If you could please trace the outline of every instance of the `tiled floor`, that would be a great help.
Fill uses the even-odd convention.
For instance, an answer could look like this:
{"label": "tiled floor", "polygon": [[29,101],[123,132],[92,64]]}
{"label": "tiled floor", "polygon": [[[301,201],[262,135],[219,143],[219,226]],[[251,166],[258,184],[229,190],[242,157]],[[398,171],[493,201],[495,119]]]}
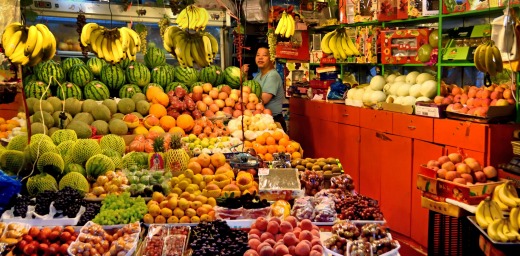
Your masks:
{"label": "tiled floor", "polygon": [[397,240],[398,240],[401,246],[399,253],[402,256],[426,256],[427,254],[427,249],[416,243],[410,239],[403,236],[395,232],[392,232],[392,237]]}

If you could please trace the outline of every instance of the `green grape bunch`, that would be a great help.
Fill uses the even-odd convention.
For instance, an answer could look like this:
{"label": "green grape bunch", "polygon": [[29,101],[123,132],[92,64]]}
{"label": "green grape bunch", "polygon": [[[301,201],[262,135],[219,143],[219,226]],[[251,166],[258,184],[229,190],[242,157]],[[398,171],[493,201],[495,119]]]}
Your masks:
{"label": "green grape bunch", "polygon": [[268,40],[268,44],[269,48],[270,58],[271,61],[275,61],[276,59],[276,48],[277,40],[272,29],[269,29],[268,34],[267,32]]}
{"label": "green grape bunch", "polygon": [[144,199],[140,197],[134,198],[130,197],[130,193],[126,192],[119,195],[110,194],[103,200],[102,205],[100,211],[92,221],[95,223],[102,225],[112,225],[134,223],[132,222],[140,221],[147,212],[146,204]]}
{"label": "green grape bunch", "polygon": [[159,20],[158,25],[160,29],[160,33],[161,37],[164,37],[164,33],[167,27],[169,27],[171,24],[170,19],[165,15],[164,17]]}

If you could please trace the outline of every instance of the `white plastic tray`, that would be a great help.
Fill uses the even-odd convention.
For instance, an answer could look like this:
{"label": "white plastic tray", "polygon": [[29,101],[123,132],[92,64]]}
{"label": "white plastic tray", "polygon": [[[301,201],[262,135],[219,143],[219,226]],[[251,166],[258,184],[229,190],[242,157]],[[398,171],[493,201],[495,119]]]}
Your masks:
{"label": "white plastic tray", "polygon": [[[397,247],[390,251],[386,253],[381,255],[382,256],[399,256],[400,243],[396,240],[395,240],[397,244]],[[322,242],[324,245],[324,241],[332,236],[332,232],[320,232],[320,238]],[[340,254],[333,252],[324,246],[323,245],[324,251],[324,255],[327,256],[345,256]],[[351,256],[348,252],[350,248],[351,242],[347,242],[347,256]],[[392,239],[391,233],[388,233],[388,238]]]}
{"label": "white plastic tray", "polygon": [[[85,207],[81,206],[79,211],[75,218],[52,218],[57,212],[53,205],[53,201],[50,206],[50,210],[49,214],[45,215],[39,215],[35,213],[35,206],[29,206],[26,218],[19,217],[15,217],[12,210],[8,210],[3,213],[1,217],[1,221],[8,223],[15,222],[28,224],[32,226],[42,226],[42,222],[47,226],[75,226],[79,221],[82,214],[86,211]],[[44,222],[41,221],[44,220]]]}

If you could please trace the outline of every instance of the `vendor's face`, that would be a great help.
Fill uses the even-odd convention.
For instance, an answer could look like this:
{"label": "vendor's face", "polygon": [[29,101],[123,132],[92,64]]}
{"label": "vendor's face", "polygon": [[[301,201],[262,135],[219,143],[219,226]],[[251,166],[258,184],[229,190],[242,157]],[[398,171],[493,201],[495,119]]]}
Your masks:
{"label": "vendor's face", "polygon": [[270,58],[269,50],[266,48],[258,48],[256,56],[255,61],[259,69],[266,68],[264,67],[269,67],[271,63]]}

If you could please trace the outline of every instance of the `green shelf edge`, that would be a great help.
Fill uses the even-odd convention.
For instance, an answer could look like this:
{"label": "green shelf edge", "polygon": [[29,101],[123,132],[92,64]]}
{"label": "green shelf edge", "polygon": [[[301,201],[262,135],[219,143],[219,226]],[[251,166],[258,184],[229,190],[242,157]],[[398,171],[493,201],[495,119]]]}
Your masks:
{"label": "green shelf edge", "polygon": [[444,62],[446,63],[441,63],[440,67],[473,67],[475,66],[474,63],[470,62],[464,63],[459,63],[453,62],[455,63],[448,62]]}

